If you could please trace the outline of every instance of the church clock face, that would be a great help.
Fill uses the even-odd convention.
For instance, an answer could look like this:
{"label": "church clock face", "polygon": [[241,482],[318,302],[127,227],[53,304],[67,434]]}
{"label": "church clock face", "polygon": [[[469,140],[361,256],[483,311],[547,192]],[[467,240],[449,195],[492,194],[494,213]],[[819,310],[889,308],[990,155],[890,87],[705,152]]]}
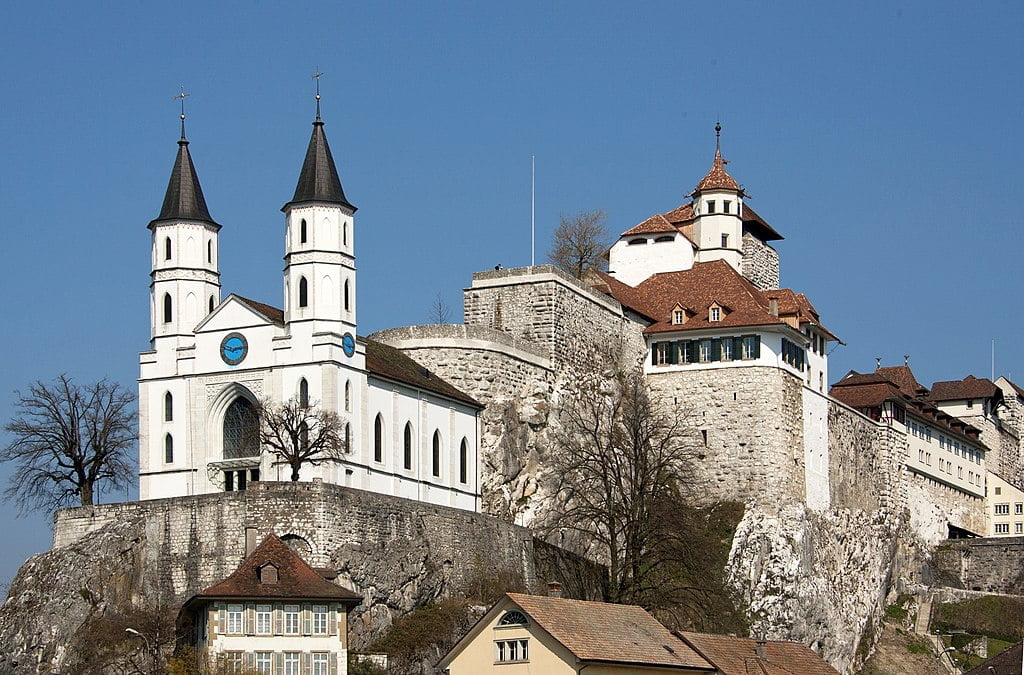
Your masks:
{"label": "church clock face", "polygon": [[345,333],[343,337],[342,342],[343,349],[345,354],[349,357],[353,356],[355,349],[355,340],[351,333]]}
{"label": "church clock face", "polygon": [[220,354],[223,361],[229,365],[236,365],[242,362],[246,356],[248,351],[248,344],[246,339],[241,333],[233,332],[225,336],[220,345]]}

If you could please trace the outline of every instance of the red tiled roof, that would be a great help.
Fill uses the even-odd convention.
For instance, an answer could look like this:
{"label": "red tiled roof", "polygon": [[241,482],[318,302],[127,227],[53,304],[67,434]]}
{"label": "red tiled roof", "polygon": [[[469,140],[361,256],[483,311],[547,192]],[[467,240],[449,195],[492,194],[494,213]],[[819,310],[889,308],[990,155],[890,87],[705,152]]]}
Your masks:
{"label": "red tiled roof", "polygon": [[664,233],[677,231],[677,228],[661,214],[656,214],[624,232],[621,236],[627,236],[641,234]]}
{"label": "red tiled roof", "polygon": [[663,214],[668,221],[674,224],[680,224],[694,220],[693,205],[692,201],[686,203],[667,213]]}
{"label": "red tiled roof", "polygon": [[738,192],[742,191],[739,185],[728,173],[725,169],[725,161],[723,161],[720,151],[717,147],[711,170],[707,174],[698,184],[694,192],[700,192],[710,190],[730,190]]}
{"label": "red tiled roof", "polygon": [[695,668],[713,671],[714,667],[687,645],[678,639],[651,615],[638,606],[509,593],[508,597],[536,623],[582,661],[589,661],[684,668]]}
{"label": "red tiled roof", "polygon": [[992,381],[986,378],[979,379],[969,375],[960,381],[950,381],[934,382],[929,398],[934,401],[945,401],[967,399],[978,399],[995,397],[1002,392]]}
{"label": "red tiled roof", "polygon": [[838,675],[838,671],[833,668],[812,650],[802,644],[784,641],[765,641],[765,659],[757,656],[757,641],[749,638],[686,632],[675,632],[676,636],[692,647],[714,665],[722,675],[748,675],[752,673],[762,673],[766,675]]}
{"label": "red tiled roof", "polygon": [[280,325],[284,325],[284,314],[282,310],[272,306],[234,294],[238,299],[274,323]]}
{"label": "red tiled roof", "polygon": [[895,366],[893,367],[880,367],[876,369],[876,373],[898,386],[901,391],[905,394],[912,397],[919,396],[927,393],[927,388],[919,383],[908,366]]}
{"label": "red tiled roof", "polygon": [[[798,329],[802,323],[813,322],[834,338],[819,322],[817,313],[806,297],[787,289],[761,291],[724,261],[697,263],[688,270],[655,274],[634,287],[622,283],[605,274],[600,275],[611,295],[623,305],[655,320],[644,332],[650,334],[666,332],[786,324]],[[677,304],[695,313],[682,325],[671,323],[671,313]],[[719,322],[709,322],[709,307],[717,301],[731,310],[723,313]],[[770,312],[770,300],[773,296],[779,301],[779,317]]]}
{"label": "red tiled roof", "polygon": [[468,404],[481,409],[481,404],[417,362],[401,351],[385,344],[364,338],[359,338],[366,346],[365,359],[366,369],[370,373],[430,391]]}
{"label": "red tiled roof", "polygon": [[[356,605],[363,599],[356,593],[327,581],[274,535],[268,535],[231,575],[194,596],[188,603],[198,600],[222,598],[291,598],[334,600]],[[267,562],[277,567],[277,583],[261,583],[258,572]]]}

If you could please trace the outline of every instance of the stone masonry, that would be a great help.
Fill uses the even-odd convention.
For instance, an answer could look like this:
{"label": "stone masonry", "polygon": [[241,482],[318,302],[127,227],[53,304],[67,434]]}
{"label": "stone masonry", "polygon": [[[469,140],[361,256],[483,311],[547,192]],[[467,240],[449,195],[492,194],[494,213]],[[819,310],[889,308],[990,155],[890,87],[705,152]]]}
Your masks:
{"label": "stone masonry", "polygon": [[745,233],[743,237],[743,250],[741,262],[741,274],[757,287],[763,290],[779,289],[780,281],[779,254],[767,243],[761,241],[749,233]]}
{"label": "stone masonry", "polygon": [[938,581],[953,588],[992,593],[1024,595],[1024,537],[987,538],[950,540],[937,548],[934,555],[934,565]]}

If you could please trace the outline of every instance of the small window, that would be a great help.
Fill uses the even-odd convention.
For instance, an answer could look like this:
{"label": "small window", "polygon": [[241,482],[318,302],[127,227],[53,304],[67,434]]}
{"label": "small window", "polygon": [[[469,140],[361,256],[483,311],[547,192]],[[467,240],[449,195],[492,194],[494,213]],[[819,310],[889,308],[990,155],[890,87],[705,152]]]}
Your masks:
{"label": "small window", "polygon": [[349,311],[350,309],[350,284],[347,278],[344,283],[343,294],[344,310]]}
{"label": "small window", "polygon": [[343,245],[347,246],[348,242],[348,225],[347,221],[343,223]]}
{"label": "small window", "polygon": [[209,299],[208,306],[208,312],[211,313],[214,311],[215,305],[215,301],[214,296],[211,295]]}
{"label": "small window", "polygon": [[171,392],[166,392],[164,399],[164,421],[168,422],[173,421],[173,397]]}
{"label": "small window", "polygon": [[300,243],[307,243],[307,221],[303,218],[300,223]]}
{"label": "small window", "polygon": [[232,634],[241,634],[243,631],[243,605],[228,605],[227,614],[227,633]]}
{"label": "small window", "polygon": [[459,481],[464,484],[467,483],[468,471],[468,439],[463,438],[460,446],[459,469]]}
{"label": "small window", "polygon": [[299,634],[300,607],[297,605],[284,605],[284,634]]}
{"label": "small window", "polygon": [[996,523],[995,526],[995,534],[1009,534],[1009,523]]}
{"label": "small window", "polygon": [[351,444],[351,427],[350,423],[345,423],[344,440],[344,446],[343,451],[346,453],[352,453]]}
{"label": "small window", "polygon": [[996,504],[995,507],[995,512],[994,510],[995,515],[1009,515],[1009,503],[1004,503],[1002,504]]}
{"label": "small window", "polygon": [[972,399],[968,399],[967,402],[966,407],[969,408],[973,408],[974,406],[974,400]]}
{"label": "small window", "polygon": [[171,260],[172,256],[172,245],[170,237],[165,237],[164,242],[164,260]]}
{"label": "small window", "polygon": [[495,642],[495,662],[502,663],[528,662],[528,639],[514,639],[512,640],[500,640]]}
{"label": "small window", "polygon": [[347,379],[345,386],[344,399],[345,409],[346,413],[351,411],[351,381]]}
{"label": "small window", "polygon": [[307,408],[309,405],[309,389],[307,380],[305,378],[301,378],[299,382],[298,392],[299,398],[299,403],[302,408]]}
{"label": "small window", "polygon": [[730,338],[724,338],[721,340],[720,355],[722,361],[730,361],[734,360],[734,341]]}
{"label": "small window", "polygon": [[647,238],[636,238],[628,241],[628,245],[632,246],[633,245],[642,245],[647,243]]}
{"label": "small window", "polygon": [[207,257],[208,263],[212,263],[212,241],[208,239],[207,244]]}
{"label": "small window", "polygon": [[326,605],[314,605],[312,608],[312,628],[314,634],[323,635],[328,634],[328,610]]}
{"label": "small window", "polygon": [[675,325],[680,325],[684,323],[684,311],[679,309],[673,311],[673,319],[672,323]]}
{"label": "small window", "polygon": [[[262,635],[267,635],[271,633],[272,627],[272,605],[257,605],[255,612],[255,623],[256,633]],[[276,567],[275,574],[276,576]]]}
{"label": "small window", "polygon": [[713,200],[707,200],[707,213],[712,214],[716,213],[716,202]]}
{"label": "small window", "polygon": [[403,441],[403,465],[406,470],[412,470],[412,448],[413,432],[411,423],[407,423],[404,428]]}
{"label": "small window", "polygon": [[654,243],[660,243],[671,242],[675,240],[675,237],[672,235],[664,235],[656,238]]}
{"label": "small window", "polygon": [[374,424],[374,460],[378,462],[382,462],[383,446],[383,422],[382,415],[378,414],[375,419]]}
{"label": "small window", "polygon": [[432,443],[432,475],[435,477],[439,477],[441,472],[440,466],[441,462],[441,436],[439,430],[435,430]]}
{"label": "small window", "polygon": [[1001,487],[995,487],[994,490],[994,494],[997,495],[1001,495]]}
{"label": "small window", "polygon": [[173,319],[172,304],[172,299],[170,294],[165,293],[163,297],[163,323],[171,323]]}
{"label": "small window", "polygon": [[1015,515],[1024,515],[1024,503],[1015,503],[1014,507],[1014,511]]}
{"label": "small window", "polygon": [[267,563],[258,569],[258,576],[260,584],[272,585],[276,585],[279,580],[278,570],[276,566],[270,563]]}
{"label": "small window", "polygon": [[499,621],[499,626],[516,625],[527,625],[528,621],[524,613],[516,610],[510,610],[505,613]]}
{"label": "small window", "polygon": [[1014,525],[1014,530],[1015,534],[1019,534],[1024,533],[1024,523],[1018,522],[1017,521]]}
{"label": "small window", "polygon": [[308,306],[308,285],[305,277],[300,277],[299,281],[298,300],[298,305],[300,308],[304,308]]}
{"label": "small window", "polygon": [[721,247],[724,248],[728,248],[729,246],[729,235],[727,234],[722,234],[721,237]]}
{"label": "small window", "polygon": [[164,463],[173,463],[174,459],[173,438],[171,434],[165,434],[164,453]]}
{"label": "small window", "polygon": [[731,212],[731,201],[727,200],[723,200],[723,213],[728,214],[732,213]]}
{"label": "small window", "polygon": [[710,307],[709,321],[714,322],[719,322],[721,319],[721,311],[719,307]]}

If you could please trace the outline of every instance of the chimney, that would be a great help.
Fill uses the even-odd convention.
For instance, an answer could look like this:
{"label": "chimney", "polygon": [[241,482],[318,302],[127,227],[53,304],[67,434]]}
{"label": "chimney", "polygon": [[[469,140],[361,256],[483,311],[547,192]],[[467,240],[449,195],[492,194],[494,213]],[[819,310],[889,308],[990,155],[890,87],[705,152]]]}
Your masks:
{"label": "chimney", "polygon": [[546,583],[546,592],[548,597],[558,598],[562,598],[562,583],[555,581]]}
{"label": "chimney", "polygon": [[777,298],[773,297],[769,299],[769,311],[772,315],[777,317],[779,315],[778,302]]}
{"label": "chimney", "polygon": [[256,547],[259,542],[257,542],[257,529],[253,527],[245,527],[245,557],[248,557]]}
{"label": "chimney", "polygon": [[759,639],[756,643],[755,650],[756,657],[760,659],[767,660],[767,655],[766,646],[767,642],[763,639]]}

